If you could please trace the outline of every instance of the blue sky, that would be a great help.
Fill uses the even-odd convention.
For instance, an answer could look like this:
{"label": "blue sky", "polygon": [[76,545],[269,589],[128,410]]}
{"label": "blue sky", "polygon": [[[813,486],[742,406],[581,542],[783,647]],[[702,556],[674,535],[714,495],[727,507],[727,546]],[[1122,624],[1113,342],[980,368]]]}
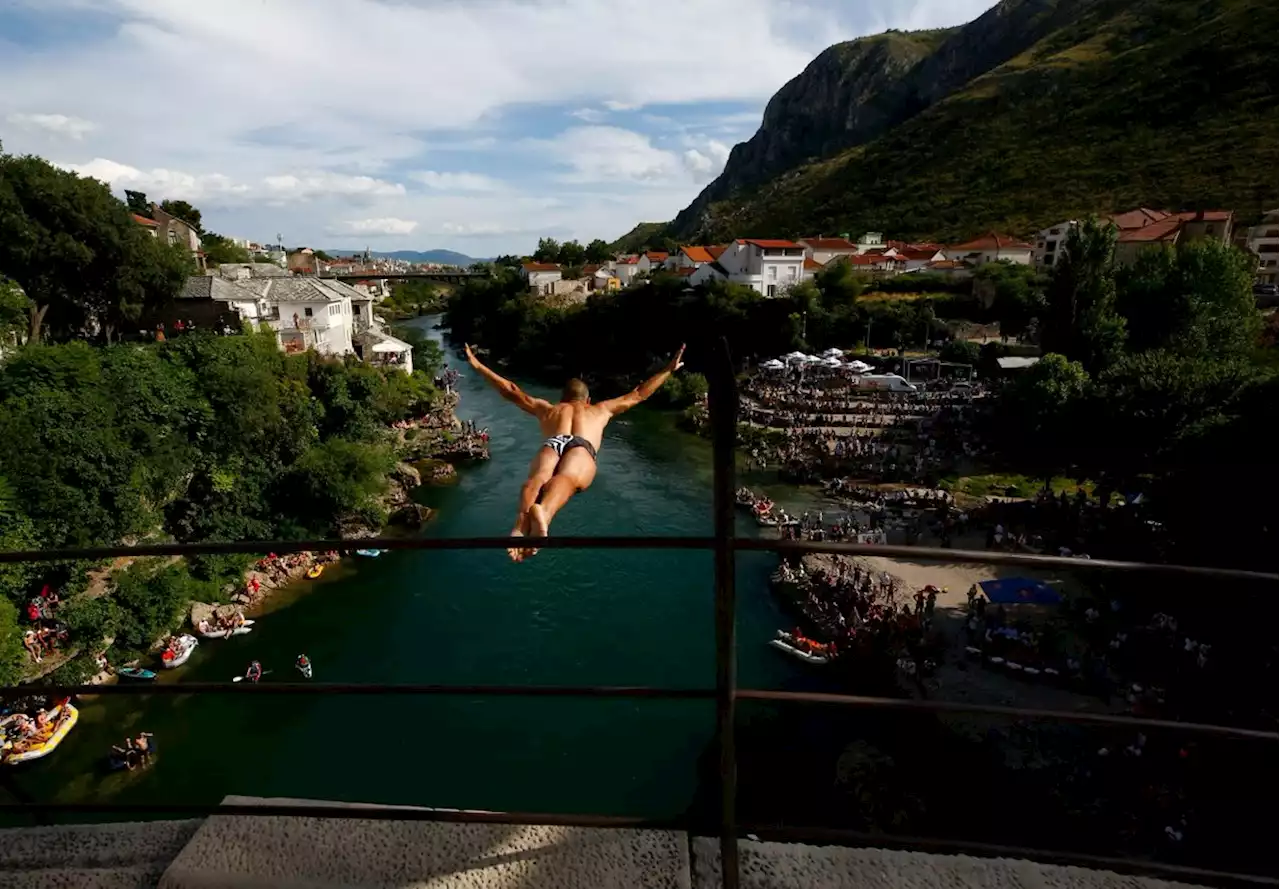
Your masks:
{"label": "blue sky", "polygon": [[70,169],[158,199],[182,198],[201,208],[207,226],[222,233],[268,242],[281,233],[287,243],[391,250],[445,247],[476,255],[531,251],[539,236],[614,239],[639,221],[669,220],[719,173],[732,146],[754,133],[768,98],[829,44],[889,28],[911,29],[959,24],[981,13],[990,0],[657,0],[641,6],[609,0],[220,0],[216,3],[151,0],[7,0],[0,8],[0,137],[7,152],[36,153]]}

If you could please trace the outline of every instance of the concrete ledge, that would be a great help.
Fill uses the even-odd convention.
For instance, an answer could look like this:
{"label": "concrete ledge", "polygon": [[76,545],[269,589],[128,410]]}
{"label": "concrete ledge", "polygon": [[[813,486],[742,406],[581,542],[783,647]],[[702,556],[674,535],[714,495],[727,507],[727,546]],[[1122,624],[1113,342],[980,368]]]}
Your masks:
{"label": "concrete ledge", "polygon": [[165,869],[195,834],[202,822],[198,820],[72,825],[0,830],[0,886],[11,889],[153,889]]}
{"label": "concrete ledge", "polygon": [[[739,845],[741,889],[813,889],[817,887],[857,887],[861,889],[950,889],[957,887],[985,887],[1001,889],[1188,889],[1190,885],[1083,868],[1057,866],[1012,859],[991,859],[862,848],[827,847],[742,840]],[[694,889],[721,889],[721,873],[718,839],[698,837],[692,843]]]}
{"label": "concrete ledge", "polygon": [[[326,819],[275,816],[256,818],[213,816],[206,821],[161,877],[160,889],[236,889],[362,887],[489,889],[553,887],[557,889],[690,889],[687,837],[679,831],[666,831],[429,822]],[[228,797],[225,804],[296,804],[308,801]]]}

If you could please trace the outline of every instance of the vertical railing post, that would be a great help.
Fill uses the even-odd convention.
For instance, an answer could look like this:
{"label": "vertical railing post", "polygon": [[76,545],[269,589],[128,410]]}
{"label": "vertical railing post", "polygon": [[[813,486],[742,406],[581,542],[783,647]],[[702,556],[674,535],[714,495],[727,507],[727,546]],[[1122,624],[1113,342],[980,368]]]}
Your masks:
{"label": "vertical railing post", "polygon": [[720,854],[724,889],[738,889],[739,869],[736,818],[736,778],[735,715],[736,682],[735,609],[735,467],[738,397],[733,364],[727,341],[722,338],[716,344],[708,364],[710,422],[712,428],[714,463],[714,523],[717,735],[719,751],[719,774],[721,791]]}

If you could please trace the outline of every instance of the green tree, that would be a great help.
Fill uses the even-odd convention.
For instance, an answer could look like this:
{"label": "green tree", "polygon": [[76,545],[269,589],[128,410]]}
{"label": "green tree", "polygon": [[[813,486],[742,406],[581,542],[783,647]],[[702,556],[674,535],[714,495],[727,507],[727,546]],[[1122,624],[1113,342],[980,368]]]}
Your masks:
{"label": "green tree", "polygon": [[390,450],[360,444],[339,438],[334,438],[308,450],[282,479],[279,494],[290,501],[293,518],[299,529],[321,533],[332,533],[339,519],[355,516],[376,521],[382,519],[377,498],[386,488],[386,476],[395,463]]}
{"label": "green tree", "polygon": [[58,169],[40,158],[0,154],[0,274],[16,282],[31,300],[29,340],[38,340],[45,325],[57,336],[74,336],[99,329],[110,340],[121,323],[136,318],[145,307],[160,305],[177,294],[191,265],[180,247],[160,243],[132,220],[127,207],[111,195],[105,184]]}
{"label": "green tree", "polygon": [[561,244],[555,260],[562,265],[574,267],[581,267],[586,260],[586,250],[575,239]]}
{"label": "green tree", "polygon": [[201,237],[201,246],[206,255],[206,262],[211,266],[230,263],[247,263],[254,260],[247,249],[240,247],[227,238],[213,232],[204,232]]}
{"label": "green tree", "polygon": [[539,239],[537,247],[532,257],[535,261],[551,263],[557,261],[560,253],[560,243],[553,238],[545,237]]}
{"label": "green tree", "polygon": [[146,194],[138,191],[125,190],[126,204],[130,212],[147,218],[151,218],[152,214],[151,206],[147,198]]}
{"label": "green tree", "polygon": [[1003,337],[1019,337],[1026,333],[1034,320],[1043,317],[1046,308],[1044,276],[1033,267],[1004,262],[986,263],[973,272],[974,296],[991,307],[991,313],[1000,326],[1000,332]]}
{"label": "green tree", "polygon": [[1191,356],[1204,354],[1243,355],[1255,349],[1263,324],[1252,293],[1253,267],[1256,260],[1240,250],[1209,240],[1198,240],[1177,248],[1152,249],[1144,252],[1132,266],[1117,273],[1118,305],[1126,320],[1131,350],[1168,349]]}
{"label": "green tree", "polygon": [[1070,231],[1061,259],[1055,266],[1048,292],[1048,322],[1041,333],[1042,345],[1046,351],[1059,352],[1074,361],[1079,361],[1088,372],[1095,373],[1111,365],[1120,355],[1125,339],[1125,320],[1117,311],[1114,266],[1115,229],[1110,224],[1088,219]]}
{"label": "green tree", "polygon": [[597,238],[589,242],[585,249],[585,260],[589,263],[602,263],[610,259],[612,255],[608,244],[601,239]]}
{"label": "green tree", "polygon": [[944,344],[939,354],[940,360],[964,364],[968,364],[976,368],[981,360],[981,348],[979,344],[968,340],[952,340]]}
{"label": "green tree", "polygon": [[1086,423],[1091,392],[1090,376],[1080,362],[1052,352],[1020,375],[1004,393],[1001,409],[1002,427],[1008,450],[1019,455],[1040,477],[1047,480],[1069,468],[1079,457],[1080,447],[1092,427]]}
{"label": "green tree", "polygon": [[184,200],[163,200],[160,204],[160,208],[167,213],[191,225],[197,233],[203,235],[202,215],[199,210]]}
{"label": "green tree", "polygon": [[331,261],[335,258],[322,249],[313,249],[313,255],[319,260],[327,262]]}

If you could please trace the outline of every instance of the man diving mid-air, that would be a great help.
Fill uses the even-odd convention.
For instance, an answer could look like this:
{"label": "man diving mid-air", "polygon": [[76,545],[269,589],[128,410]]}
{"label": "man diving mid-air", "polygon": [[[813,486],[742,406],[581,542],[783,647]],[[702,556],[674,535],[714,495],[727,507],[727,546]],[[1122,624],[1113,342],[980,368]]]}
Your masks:
{"label": "man diving mid-air", "polygon": [[[588,488],[596,476],[596,459],[605,428],[611,419],[644,401],[656,392],[674,372],[682,367],[683,345],[661,371],[624,395],[597,403],[591,403],[587,385],[579,379],[571,379],[564,386],[560,401],[554,404],[530,395],[480,362],[468,343],[464,351],[470,364],[506,399],[537,419],[545,438],[530,466],[528,478],[522,487],[516,521],[510,536],[546,537],[553,518],[573,495]],[[507,554],[517,562],[537,553],[535,548],[510,548]]]}

